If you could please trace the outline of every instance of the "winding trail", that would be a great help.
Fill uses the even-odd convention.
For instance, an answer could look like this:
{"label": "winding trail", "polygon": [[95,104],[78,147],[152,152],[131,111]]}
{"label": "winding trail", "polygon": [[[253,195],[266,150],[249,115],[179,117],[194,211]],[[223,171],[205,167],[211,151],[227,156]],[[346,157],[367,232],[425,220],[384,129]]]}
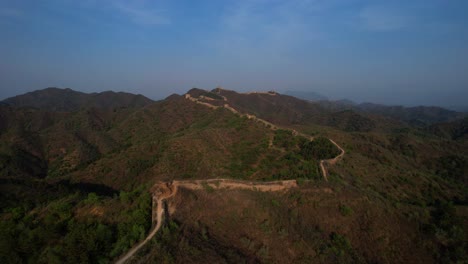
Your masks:
{"label": "winding trail", "polygon": [[321,167],[322,174],[325,180],[328,181],[328,172],[325,166],[325,164],[334,165],[343,157],[345,153],[344,149],[339,146],[334,140],[330,139],[329,140],[341,151],[339,155],[334,158],[326,160],[321,160],[320,163],[320,169]]}
{"label": "winding trail", "polygon": [[[340,151],[339,155],[332,159],[320,160],[320,167],[324,180],[328,182],[328,171],[325,165],[335,165],[344,155],[346,151],[333,140],[329,139]],[[238,111],[232,107],[225,103],[222,107],[229,110],[235,114],[246,117],[251,120],[255,120],[262,123],[267,127],[273,130],[279,129],[279,127],[265,120],[261,119],[254,115],[248,114],[243,114]],[[194,98],[189,94],[185,94],[185,98],[198,104],[206,106],[213,109],[217,109],[222,106],[216,106],[209,103],[200,101],[198,98]],[[310,141],[314,140],[314,137],[297,131],[293,129],[287,128],[280,128],[282,129],[292,131],[294,136],[301,136],[306,138],[310,140]],[[275,95],[275,93],[267,92],[253,92],[248,94],[262,94]],[[207,99],[209,98],[201,95],[200,99]],[[226,97],[223,96],[223,100],[227,101]],[[273,145],[270,142],[269,145]]]}
{"label": "winding trail", "polygon": [[167,186],[164,188],[159,188],[153,191],[153,203],[152,222],[156,224],[153,229],[144,240],[140,242],[131,249],[123,256],[114,263],[119,264],[123,264],[129,259],[141,248],[148,242],[153,238],[162,225],[162,217],[164,212],[163,205],[164,200],[169,198],[176,194],[176,186],[172,187],[168,184],[162,184]]}
{"label": "winding trail", "polygon": [[148,242],[152,239],[159,229],[161,227],[163,210],[162,211],[162,207],[159,202],[157,206],[158,208],[157,210],[158,214],[157,219],[157,223],[156,225],[146,238],[135,246],[130,250],[122,257],[118,260],[117,259],[116,264],[122,264],[124,263],[130,258],[142,247]]}
{"label": "winding trail", "polygon": [[140,249],[154,237],[162,225],[164,210],[163,204],[167,198],[168,199],[176,195],[178,188],[183,188],[191,190],[201,190],[210,188],[215,189],[241,189],[265,192],[271,192],[282,191],[297,187],[298,186],[296,180],[275,181],[269,182],[254,182],[225,179],[209,179],[207,180],[189,180],[183,181],[161,182],[154,185],[151,189],[153,196],[153,217],[152,221],[157,223],[156,224],[153,229],[144,240],[140,242],[114,263],[119,264],[123,264],[127,261]]}
{"label": "winding trail", "polygon": [[[177,180],[170,182],[161,182],[154,185],[151,189],[153,201],[152,224],[156,223],[153,229],[144,240],[140,242],[131,249],[123,256],[116,261],[116,264],[122,264],[129,260],[132,256],[156,235],[157,231],[161,228],[164,211],[164,201],[176,195],[178,188],[183,188],[192,190],[215,189],[241,189],[265,192],[274,192],[287,190],[298,186],[296,180],[290,180],[266,182],[255,182],[226,179],[208,179],[206,180],[187,180],[181,181]],[[329,139],[340,151],[340,154],[334,158],[325,160],[320,160],[320,167],[324,179],[328,182],[328,172],[325,165],[334,165],[345,155],[345,150],[341,147],[333,140]],[[259,118],[254,115],[247,114],[243,114],[225,103],[222,107],[229,110],[234,113],[262,123],[267,127],[273,130],[277,130],[278,126]],[[217,109],[222,106],[216,106],[192,97],[190,94],[185,94],[185,98],[198,104],[203,105],[212,109]],[[292,132],[293,136],[301,136],[307,138],[312,141],[314,137],[305,134],[289,128],[281,128]],[[213,100],[211,98],[203,97],[201,99]],[[264,94],[275,95],[269,92]],[[223,96],[223,100],[227,101],[226,97]],[[271,141],[268,145],[272,145]]]}

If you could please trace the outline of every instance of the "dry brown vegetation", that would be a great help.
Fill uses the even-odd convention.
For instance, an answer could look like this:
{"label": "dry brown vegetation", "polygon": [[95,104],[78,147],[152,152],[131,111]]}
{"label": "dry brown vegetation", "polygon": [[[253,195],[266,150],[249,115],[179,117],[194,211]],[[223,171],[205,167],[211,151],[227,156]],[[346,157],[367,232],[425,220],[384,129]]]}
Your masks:
{"label": "dry brown vegetation", "polygon": [[[203,262],[204,257],[216,262],[234,262],[239,260],[247,262],[272,262],[276,263],[301,262],[327,263],[332,262],[346,263],[351,262],[403,263],[425,261],[430,261],[430,256],[426,254],[423,260],[424,249],[412,222],[404,218],[390,213],[383,202],[377,204],[356,192],[331,191],[327,188],[307,184],[298,189],[293,189],[285,193],[268,193],[244,190],[184,190],[170,200],[169,208],[176,208],[168,220],[177,224],[170,224],[157,235],[157,239],[145,248],[135,262],[163,262],[171,259],[178,263],[187,262]],[[350,213],[343,214],[343,200]]]}
{"label": "dry brown vegetation", "polygon": [[[260,93],[242,94],[220,89],[212,92],[194,89],[189,92],[192,97],[220,108],[214,109],[177,95],[144,107],[121,109],[85,109],[75,112],[57,112],[0,106],[1,235],[0,256],[2,262],[64,261],[64,254],[75,255],[78,262],[108,262],[115,259],[145,237],[150,228],[149,187],[160,181],[228,178],[255,181],[267,181],[281,179],[297,179],[298,188],[278,193],[264,193],[251,190],[230,190],[217,187],[215,183],[197,184],[196,190],[180,189],[177,195],[167,200],[168,209],[158,233],[145,248],[138,252],[135,262],[177,263],[256,263],[260,262],[285,263],[463,263],[466,259],[468,143],[463,121],[424,128],[414,127],[388,118],[352,112],[336,112],[290,97]],[[319,160],[335,157],[336,153],[326,145],[317,145],[325,151],[316,152],[305,147],[309,136],[316,138],[332,138],[347,154],[329,168],[328,183],[320,175]],[[276,130],[246,115],[256,116],[280,128]],[[239,116],[224,108],[227,104],[246,117]],[[77,245],[88,250],[76,250]]]}

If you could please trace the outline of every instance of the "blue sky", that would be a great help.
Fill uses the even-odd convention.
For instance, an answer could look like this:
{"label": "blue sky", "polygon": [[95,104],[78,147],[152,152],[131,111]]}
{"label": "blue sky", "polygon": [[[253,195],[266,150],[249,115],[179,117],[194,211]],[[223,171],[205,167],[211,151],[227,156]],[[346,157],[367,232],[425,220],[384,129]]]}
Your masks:
{"label": "blue sky", "polygon": [[66,87],[86,92],[110,90],[140,93],[156,99],[175,93],[183,93],[193,87],[211,89],[219,86],[240,91],[259,90],[309,90],[321,93],[334,99],[346,98],[361,101],[396,104],[466,105],[468,95],[468,1],[462,0],[227,0],[170,1],[166,0],[0,0],[0,98],[51,86]]}

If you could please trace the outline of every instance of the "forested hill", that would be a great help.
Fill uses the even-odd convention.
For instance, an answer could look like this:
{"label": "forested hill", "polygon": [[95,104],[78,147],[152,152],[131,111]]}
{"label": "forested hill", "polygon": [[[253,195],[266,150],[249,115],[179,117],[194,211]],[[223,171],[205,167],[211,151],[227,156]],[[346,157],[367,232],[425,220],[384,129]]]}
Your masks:
{"label": "forested hill", "polygon": [[[466,137],[466,120],[445,123],[419,129],[385,117],[348,110],[331,110],[316,104],[273,92],[240,93],[223,89],[207,90],[193,89],[182,96],[173,94],[164,100],[133,107],[99,108],[83,103],[74,111],[51,110],[56,108],[23,107],[0,105],[0,263],[112,263],[147,235],[152,225],[151,196],[149,191],[156,182],[184,181],[222,178],[252,182],[279,180],[294,180],[298,187],[278,193],[213,188],[207,185],[195,190],[181,190],[168,203],[169,213],[160,231],[136,257],[143,262],[214,262],[235,262],[360,263],[456,263],[467,258],[465,220],[468,216],[468,141]],[[329,139],[337,143],[346,153],[338,162],[321,164],[320,160],[333,158],[340,152]],[[69,102],[87,102],[81,93],[64,92],[69,95]],[[320,172],[321,165],[327,166],[327,181]]]}
{"label": "forested hill", "polygon": [[64,89],[56,88],[48,88],[31,92],[6,99],[1,102],[14,107],[28,107],[37,108],[50,111],[63,111],[65,112],[76,111],[82,108],[88,108],[111,109],[125,107],[141,107],[153,103],[152,100],[142,95],[136,95],[128,93],[108,91],[99,93],[91,93],[89,94],[72,90],[68,88]]}

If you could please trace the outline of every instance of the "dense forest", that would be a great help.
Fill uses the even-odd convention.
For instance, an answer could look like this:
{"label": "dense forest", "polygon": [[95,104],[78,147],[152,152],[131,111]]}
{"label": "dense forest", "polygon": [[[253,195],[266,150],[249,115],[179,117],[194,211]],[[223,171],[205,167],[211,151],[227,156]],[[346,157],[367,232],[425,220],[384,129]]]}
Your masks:
{"label": "dense forest", "polygon": [[[93,192],[88,193],[79,191],[59,197],[50,201],[38,204],[17,202],[16,207],[3,209],[0,225],[0,232],[2,239],[0,243],[0,258],[2,263],[107,263],[124,253],[138,241],[144,238],[151,226],[151,199],[149,194],[143,186],[131,192],[122,191],[112,196],[101,196]],[[47,196],[47,192],[40,195]]]}

